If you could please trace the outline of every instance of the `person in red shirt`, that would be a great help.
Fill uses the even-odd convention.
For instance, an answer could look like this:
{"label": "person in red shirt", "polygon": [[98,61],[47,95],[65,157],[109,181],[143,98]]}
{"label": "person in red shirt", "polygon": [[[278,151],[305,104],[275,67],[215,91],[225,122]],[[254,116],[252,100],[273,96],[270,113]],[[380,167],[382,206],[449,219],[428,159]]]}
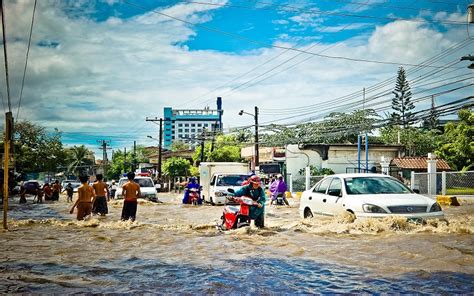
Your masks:
{"label": "person in red shirt", "polygon": [[135,221],[136,217],[137,205],[137,200],[139,196],[140,198],[141,193],[139,184],[134,182],[135,175],[132,171],[127,174],[128,182],[122,186],[122,196],[124,197],[124,201],[121,218],[122,221],[130,220]]}

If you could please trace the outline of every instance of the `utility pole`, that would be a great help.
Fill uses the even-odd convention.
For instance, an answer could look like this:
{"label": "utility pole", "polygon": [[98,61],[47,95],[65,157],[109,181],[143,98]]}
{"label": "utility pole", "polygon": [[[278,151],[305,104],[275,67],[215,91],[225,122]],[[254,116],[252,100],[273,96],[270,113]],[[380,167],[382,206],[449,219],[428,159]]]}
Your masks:
{"label": "utility pole", "polygon": [[102,163],[103,173],[105,177],[107,174],[108,159],[107,152],[108,149],[112,149],[107,147],[110,143],[110,141],[108,140],[97,140],[98,143],[100,143],[100,149],[102,149],[103,154]]}
{"label": "utility pole", "polygon": [[136,141],[134,141],[133,152],[132,168],[132,171],[135,172],[136,168]]}
{"label": "utility pole", "polygon": [[212,126],[212,130],[211,137],[212,135],[211,144],[211,148],[210,150],[211,154],[214,150],[215,142],[216,131],[217,121],[214,126],[213,124]]}
{"label": "utility pole", "polygon": [[201,148],[200,161],[201,163],[204,162],[204,156],[205,140],[205,134],[206,132],[204,128],[200,139],[201,140],[201,144],[200,142]]}
{"label": "utility pole", "polygon": [[157,121],[159,121],[159,139],[158,158],[158,178],[161,185],[162,179],[162,146],[163,138],[162,140],[163,134],[163,130],[162,132],[163,124],[163,120],[164,119],[160,118],[159,119],[155,117],[156,118],[152,119],[146,118],[146,121],[150,121],[154,123]]}
{"label": "utility pole", "polygon": [[256,172],[258,167],[259,169],[259,146],[258,141],[259,143],[258,130],[258,108],[259,107],[255,106],[255,117],[254,115],[255,123],[255,168]]}
{"label": "utility pole", "polygon": [[128,168],[126,160],[127,156],[126,147],[124,147],[124,173],[127,173],[127,166]]}
{"label": "utility pole", "polygon": [[6,116],[5,126],[4,149],[4,161],[3,192],[3,228],[8,230],[7,221],[8,201],[9,195],[8,197],[9,189],[8,191],[9,177],[9,152],[12,135],[13,125],[13,119],[12,112],[7,112],[5,118]]}

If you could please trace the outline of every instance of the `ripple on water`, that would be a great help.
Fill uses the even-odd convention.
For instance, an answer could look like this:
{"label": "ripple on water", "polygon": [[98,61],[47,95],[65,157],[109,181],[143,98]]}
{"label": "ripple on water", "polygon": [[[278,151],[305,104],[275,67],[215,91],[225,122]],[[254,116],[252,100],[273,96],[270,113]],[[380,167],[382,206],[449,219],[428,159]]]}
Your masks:
{"label": "ripple on water", "polygon": [[450,272],[438,272],[432,273],[424,271],[407,273],[395,278],[384,278],[371,275],[364,270],[339,265],[325,264],[310,260],[286,260],[269,258],[236,260],[228,260],[226,265],[197,266],[180,262],[168,262],[152,259],[144,259],[137,257],[130,257],[120,260],[103,260],[94,263],[90,262],[83,265],[67,265],[54,263],[40,264],[21,262],[0,263],[0,267],[3,271],[0,292],[5,293],[16,291],[27,293],[71,293],[85,291],[92,293],[105,293],[109,292],[124,293],[144,292],[155,293],[255,293],[259,294],[278,293],[288,294],[319,293],[421,293],[429,294],[436,293],[471,293],[474,288],[474,275]]}

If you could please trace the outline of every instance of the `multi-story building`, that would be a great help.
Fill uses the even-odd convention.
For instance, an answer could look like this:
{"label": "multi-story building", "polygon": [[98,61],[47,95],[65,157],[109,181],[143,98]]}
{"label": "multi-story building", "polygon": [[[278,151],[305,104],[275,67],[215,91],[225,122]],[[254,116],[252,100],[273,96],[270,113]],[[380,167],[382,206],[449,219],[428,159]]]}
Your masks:
{"label": "multi-story building", "polygon": [[211,109],[207,107],[203,109],[173,109],[170,107],[164,107],[164,148],[169,149],[173,141],[179,140],[194,146],[200,143],[199,139],[203,136],[204,132],[210,132],[222,129],[222,117],[223,113],[222,106],[222,101],[221,97],[217,97],[217,109]]}

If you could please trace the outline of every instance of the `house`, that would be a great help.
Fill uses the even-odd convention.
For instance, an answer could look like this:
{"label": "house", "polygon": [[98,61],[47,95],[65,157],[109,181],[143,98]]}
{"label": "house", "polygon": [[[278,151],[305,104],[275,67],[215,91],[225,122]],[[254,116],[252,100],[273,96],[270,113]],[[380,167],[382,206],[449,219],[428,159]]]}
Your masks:
{"label": "house", "polygon": [[[286,165],[287,173],[291,173],[294,176],[298,176],[301,169],[307,166],[314,166],[319,169],[324,168],[332,169],[336,173],[350,173],[357,172],[359,167],[358,160],[358,144],[322,144],[316,143],[314,144],[294,144],[286,146]],[[380,163],[382,159],[392,159],[402,154],[403,149],[403,145],[369,144],[367,152],[364,146],[361,147],[360,156],[360,164],[361,172],[375,170],[380,171]]]}
{"label": "house", "polygon": [[[402,177],[406,179],[410,179],[411,171],[418,172],[427,172],[428,164],[427,162],[428,158],[426,157],[419,156],[417,157],[398,157],[391,160],[390,164],[391,170],[398,170],[401,174]],[[452,171],[449,165],[444,159],[436,158],[437,162],[436,163],[436,171]]]}

